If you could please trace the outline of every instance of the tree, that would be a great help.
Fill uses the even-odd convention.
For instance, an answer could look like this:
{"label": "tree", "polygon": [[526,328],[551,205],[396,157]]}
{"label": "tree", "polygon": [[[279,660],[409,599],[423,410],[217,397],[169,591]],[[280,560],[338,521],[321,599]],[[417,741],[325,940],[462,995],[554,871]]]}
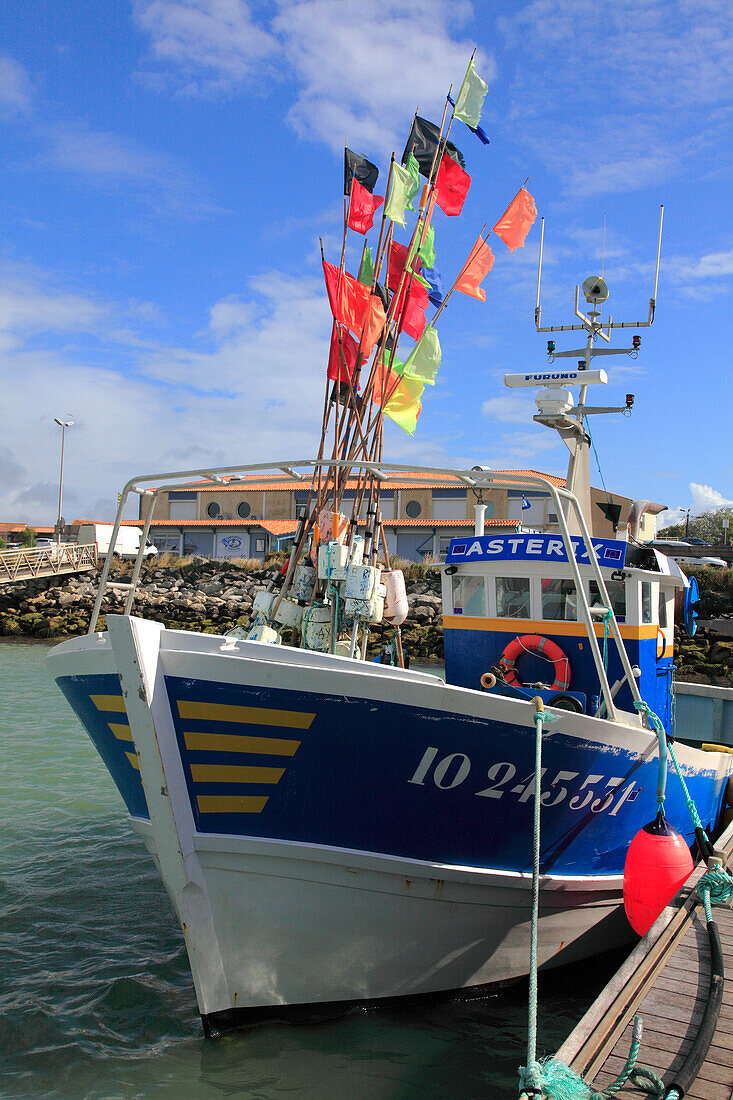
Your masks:
{"label": "tree", "polygon": [[20,545],[26,547],[30,547],[35,544],[36,536],[36,530],[27,526],[20,535]]}
{"label": "tree", "polygon": [[704,539],[714,545],[721,545],[724,541],[724,530],[722,522],[724,518],[733,519],[733,507],[723,507],[718,509],[704,512],[697,516],[691,516],[689,520],[689,528],[685,522],[669,526],[660,531],[657,537],[662,538],[671,538],[698,537]]}

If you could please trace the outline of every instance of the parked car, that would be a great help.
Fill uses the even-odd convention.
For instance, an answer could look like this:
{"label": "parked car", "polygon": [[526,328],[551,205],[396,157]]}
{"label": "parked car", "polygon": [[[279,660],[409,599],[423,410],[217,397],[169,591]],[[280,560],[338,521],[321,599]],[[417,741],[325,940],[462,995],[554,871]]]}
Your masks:
{"label": "parked car", "polygon": [[728,563],[724,560],[720,558],[711,556],[689,557],[675,553],[671,553],[666,556],[673,558],[678,564],[688,566],[704,566],[725,568],[729,567]]}
{"label": "parked car", "polygon": [[689,537],[682,540],[682,541],[688,544],[706,547],[710,547],[712,544],[699,537]]}

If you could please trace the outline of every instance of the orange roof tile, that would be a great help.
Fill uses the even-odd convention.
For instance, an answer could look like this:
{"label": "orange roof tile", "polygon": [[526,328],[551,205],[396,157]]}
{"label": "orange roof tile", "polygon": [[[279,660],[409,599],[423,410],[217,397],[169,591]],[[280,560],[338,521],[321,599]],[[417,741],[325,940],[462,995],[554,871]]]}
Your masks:
{"label": "orange roof tile", "polygon": [[[262,475],[245,475],[233,483],[219,485],[206,481],[186,483],[187,488],[194,488],[213,493],[232,491],[307,491],[310,487],[310,478],[299,481],[287,478],[280,480],[265,481]],[[386,479],[383,483],[383,489],[394,489],[444,487],[450,485],[463,486],[453,475],[446,473],[438,473],[427,475],[420,472],[399,471],[393,474],[386,470]],[[539,477],[557,486],[565,486],[565,478],[531,469],[523,470],[493,470],[494,474],[508,477],[526,475]],[[355,488],[358,483],[356,478],[350,478],[346,488]]]}

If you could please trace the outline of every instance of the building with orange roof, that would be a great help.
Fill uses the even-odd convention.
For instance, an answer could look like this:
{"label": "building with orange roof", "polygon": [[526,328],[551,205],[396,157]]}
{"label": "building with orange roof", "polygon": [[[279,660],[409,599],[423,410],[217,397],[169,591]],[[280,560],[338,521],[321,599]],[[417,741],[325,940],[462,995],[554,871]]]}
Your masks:
{"label": "building with orange roof", "polygon": [[[267,552],[291,545],[298,519],[308,505],[309,486],[289,478],[264,478],[258,475],[243,475],[216,485],[207,480],[160,493],[149,535],[161,552],[196,553],[215,558],[238,557],[262,558]],[[451,540],[474,528],[475,493],[449,474],[413,472],[391,474],[380,491],[380,505],[389,554],[412,560],[443,557]],[[486,528],[502,534],[525,529],[553,532],[559,530],[550,495],[540,490],[497,488],[483,491]],[[620,506],[621,521],[616,530],[625,530],[631,499],[593,488],[593,504]],[[493,471],[508,480],[525,474],[537,477],[562,488],[566,479],[532,469]],[[600,537],[614,537],[614,526],[599,507],[594,532]],[[357,487],[356,478],[347,482],[341,509],[350,514]],[[150,497],[141,496],[139,525],[145,518]]]}

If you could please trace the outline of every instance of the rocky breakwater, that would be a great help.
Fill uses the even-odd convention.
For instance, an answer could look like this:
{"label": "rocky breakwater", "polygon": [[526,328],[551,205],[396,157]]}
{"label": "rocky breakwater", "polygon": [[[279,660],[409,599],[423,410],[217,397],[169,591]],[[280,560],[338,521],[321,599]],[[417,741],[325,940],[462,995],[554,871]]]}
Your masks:
{"label": "rocky breakwater", "polygon": [[[255,595],[266,588],[279,572],[280,564],[262,566],[221,562],[196,557],[166,565],[146,565],[133,605],[133,612],[173,628],[220,634],[238,625],[247,625]],[[99,585],[99,575],[84,574],[77,577],[39,579],[0,589],[0,636],[51,639],[77,636],[87,632]],[[409,615],[402,629],[404,644],[413,658],[441,660],[443,653],[442,616],[439,573],[433,572],[407,582]],[[124,566],[112,572],[112,586],[107,588],[97,629],[105,629],[105,612],[122,613],[127,592],[114,589],[114,582],[128,582],[131,568]],[[392,638],[392,629],[384,625],[372,628],[369,651],[373,655]]]}

